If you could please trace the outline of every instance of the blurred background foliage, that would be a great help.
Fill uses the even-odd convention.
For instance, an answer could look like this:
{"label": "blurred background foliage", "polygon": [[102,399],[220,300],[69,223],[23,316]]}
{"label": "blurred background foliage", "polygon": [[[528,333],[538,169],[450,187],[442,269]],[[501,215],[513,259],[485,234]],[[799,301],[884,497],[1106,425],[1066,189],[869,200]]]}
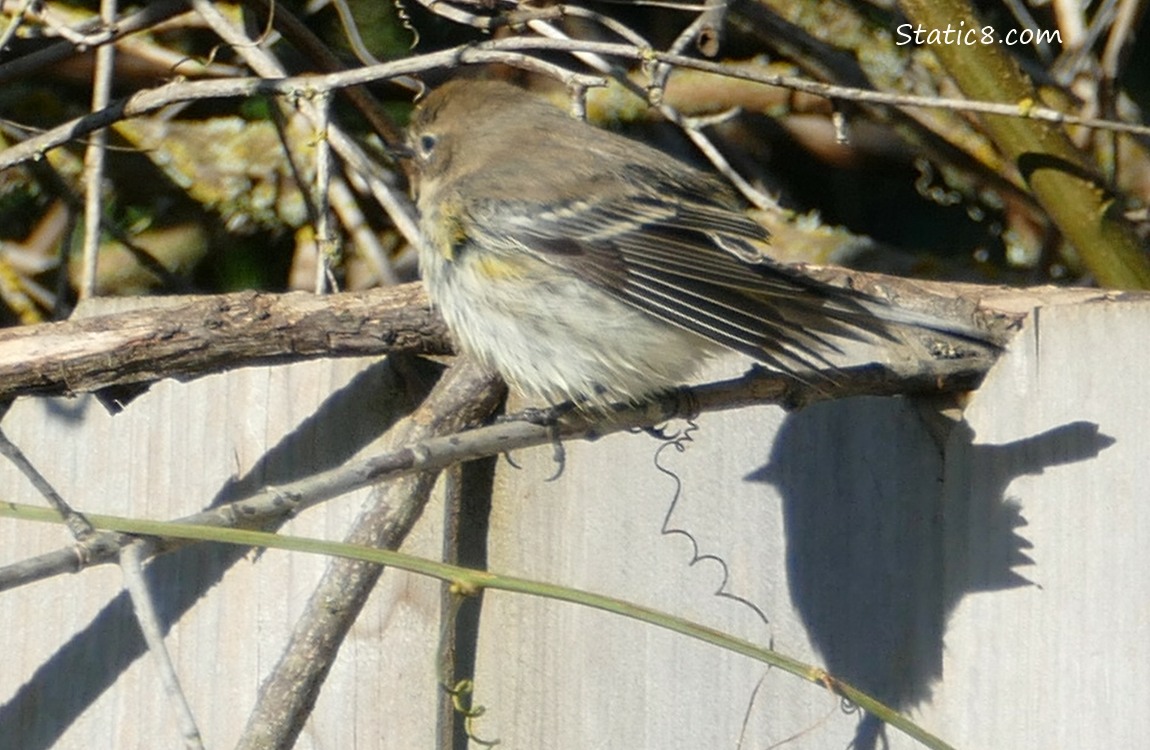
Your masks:
{"label": "blurred background foliage", "polygon": [[[958,112],[834,102],[846,121],[847,143],[837,141],[827,99],[686,69],[672,74],[663,100],[688,116],[715,119],[706,131],[740,174],[778,202],[754,214],[775,233],[774,251],[785,260],[833,263],[910,275],[1010,284],[1091,283],[1095,278],[976,116]],[[112,127],[105,182],[97,293],[115,295],[313,288],[318,255],[306,190],[314,175],[314,130],[279,102],[255,98],[177,104]],[[731,0],[720,15],[716,49],[696,44],[689,54],[843,86],[958,98],[961,90],[929,45],[898,44],[906,17],[897,3],[880,0]],[[1145,0],[1052,1],[984,0],[966,8],[1001,37],[1011,30],[1057,31],[1062,43],[1001,46],[1037,87],[1043,104],[1073,114],[1140,123],[1150,102],[1150,27]],[[0,173],[0,324],[63,318],[76,302],[83,198],[83,138]],[[0,56],[0,149],[90,110],[93,53],[73,33],[99,17],[99,2],[4,2],[0,21],[10,32]],[[444,17],[416,1],[350,0],[344,3],[277,1],[276,12],[293,14],[347,67],[362,66],[365,53],[384,62],[488,37],[530,32],[508,25],[489,33]],[[170,14],[117,42],[113,98],[181,79],[252,75],[237,50],[224,43],[190,7],[171,2]],[[338,237],[330,266],[340,289],[358,289],[417,276],[412,250],[364,185],[368,177],[344,168],[339,194],[332,197]],[[1115,209],[1146,246],[1150,195],[1150,139],[1068,127],[1074,145],[1112,189]],[[706,167],[684,135],[618,85],[589,92],[588,116]],[[697,15],[675,3],[591,2],[580,4],[627,26],[659,49],[671,44]],[[322,67],[303,45],[271,29],[256,3],[215,3],[238,26],[242,26],[294,73]],[[336,97],[334,119],[380,155],[381,140],[352,102]],[[385,81],[369,88],[399,128],[410,110],[411,93]],[[487,18],[555,4],[459,0],[453,7]],[[553,22],[572,37],[613,42],[620,38],[594,20],[567,17]],[[486,70],[563,99],[562,85],[502,68]],[[71,43],[70,52],[39,63],[45,49]],[[547,59],[580,70],[571,56],[550,53]],[[449,74],[440,69],[423,77],[432,86]],[[628,76],[645,84],[644,70],[633,65]],[[121,3],[121,18],[142,8]]]}

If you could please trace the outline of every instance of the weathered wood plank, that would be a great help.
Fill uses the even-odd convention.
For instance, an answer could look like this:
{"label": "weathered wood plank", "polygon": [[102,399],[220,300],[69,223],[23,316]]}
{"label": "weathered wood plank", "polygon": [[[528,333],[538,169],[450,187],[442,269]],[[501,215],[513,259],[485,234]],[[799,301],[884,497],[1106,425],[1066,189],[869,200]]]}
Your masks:
{"label": "weathered wood plank", "polygon": [[[764,626],[749,608],[711,594],[722,576],[712,562],[689,566],[693,550],[684,536],[659,534],[676,485],[654,467],[656,444],[646,436],[623,436],[570,448],[563,477],[546,484],[555,467],[546,448],[515,456],[524,470],[503,469],[493,522],[492,567],[629,598],[699,620],[820,665],[916,715],[925,727],[960,747],[1135,746],[1150,728],[1146,693],[1150,678],[1150,584],[1146,583],[1150,522],[1142,506],[1150,474],[1150,405],[1144,380],[1150,354],[1140,343],[1150,319],[1150,303],[1136,300],[1049,308],[1030,324],[970,403],[965,421],[949,431],[930,405],[895,399],[854,399],[787,414],[772,408],[705,416],[686,453],[665,452],[662,460],[684,483],[670,525],[691,531],[702,550],[728,561],[732,591],[756,604],[771,620]],[[843,712],[824,689],[676,637],[566,605],[490,596],[485,605],[477,698],[489,707],[478,731],[525,747],[764,747],[789,739],[787,747],[874,747],[878,727]],[[916,745],[888,731],[895,748]]]}
{"label": "weathered wood plank", "polygon": [[[367,450],[394,417],[387,404],[396,402],[396,379],[386,365],[361,358],[238,370],[184,384],[161,382],[113,418],[93,399],[20,399],[4,419],[4,430],[72,505],[83,510],[166,519],[203,509],[206,505],[341,463]],[[179,735],[150,658],[143,654],[117,568],[106,566],[4,593],[0,616],[7,655],[0,679],[0,747],[180,747]],[[208,747],[232,747],[243,726],[262,680],[276,660],[326,561],[317,557],[273,551],[255,557],[224,547],[199,546],[153,561],[148,576],[162,610],[171,622],[168,644]],[[344,646],[301,741],[300,747],[430,747],[434,739],[437,681],[435,657],[440,597],[438,583],[389,571]],[[367,496],[366,490],[332,501],[289,522],[284,532],[339,540]],[[68,544],[63,527],[20,524],[0,521],[0,565]],[[431,509],[409,547],[431,557],[440,555],[440,510]],[[4,500],[43,503],[6,462],[0,466],[0,495]]]}

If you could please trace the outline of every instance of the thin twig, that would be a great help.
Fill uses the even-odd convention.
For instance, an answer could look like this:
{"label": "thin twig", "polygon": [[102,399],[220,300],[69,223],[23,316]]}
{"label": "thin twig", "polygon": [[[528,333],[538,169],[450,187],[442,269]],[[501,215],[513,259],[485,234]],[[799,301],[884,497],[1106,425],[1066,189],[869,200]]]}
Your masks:
{"label": "thin twig", "polygon": [[[81,299],[95,296],[97,289],[97,269],[103,210],[103,185],[107,135],[105,130],[101,128],[92,134],[86,150],[84,171],[85,193],[85,219],[82,245],[83,269],[78,293]],[[98,46],[95,58],[91,107],[94,112],[105,109],[109,104],[115,64],[115,45],[107,44]],[[101,0],[101,19],[107,28],[111,30],[117,15],[117,0]]]}
{"label": "thin twig", "polygon": [[[348,182],[349,181],[367,194],[372,192],[371,184],[378,183],[393,196],[398,204],[402,198],[400,193],[375,176],[352,170],[348,180],[334,179],[331,186],[331,202],[342,226],[349,235],[352,247],[374,273],[377,280],[384,286],[393,286],[403,283],[391,256],[378,235],[373,230],[364,212],[356,201]],[[402,215],[413,221],[412,212],[405,204]],[[406,238],[414,231],[413,227],[400,233]],[[396,216],[399,210],[388,215]]]}
{"label": "thin twig", "polygon": [[319,294],[338,290],[331,267],[336,251],[337,242],[331,221],[330,188],[332,177],[332,151],[330,141],[330,95],[313,96],[312,103],[316,121],[313,141],[315,149],[313,195],[312,199],[316,207],[315,232],[314,242],[317,254],[314,284],[314,293]]}
{"label": "thin twig", "polygon": [[[454,750],[454,732],[458,716],[455,710],[452,692],[459,663],[458,635],[459,611],[464,598],[447,582],[441,585],[439,618],[440,622],[436,661],[440,684],[444,689],[437,691],[436,750]],[[461,564],[459,557],[462,521],[463,487],[461,466],[457,465],[444,472],[442,483],[442,495],[444,499],[441,558],[444,563],[455,565]]]}
{"label": "thin twig", "polygon": [[635,60],[656,60],[682,67],[794,90],[826,98],[894,106],[928,108],[998,115],[1150,136],[1150,126],[1076,116],[1039,106],[1031,100],[1008,103],[889,93],[821,83],[793,76],[766,73],[760,66],[719,63],[616,43],[516,37],[509,37],[337,73],[287,77],[279,79],[243,78],[169,83],[158,88],[141,91],[100,111],[68,121],[0,151],[0,170],[28,160],[41,158],[47,150],[122,119],[143,115],[176,102],[272,95],[306,97],[320,92],[465,64],[503,63],[551,75],[562,81],[574,81],[586,86],[602,84],[601,78],[584,76],[522,53],[536,51],[589,52]]}
{"label": "thin twig", "polygon": [[[347,166],[366,182],[371,193],[391,218],[397,229],[411,245],[417,246],[422,240],[410,202],[388,177],[363,151],[359,144],[339,127],[328,124],[326,114],[319,111],[316,104],[303,99],[301,112],[309,121],[313,129],[323,134],[327,142],[324,146],[333,148]],[[210,0],[191,0],[193,6],[215,32],[232,45],[254,71],[264,78],[282,79],[287,71],[271,53],[255,43],[225,18]],[[353,89],[354,97],[361,110],[369,117],[377,128],[382,127],[381,116],[374,112],[375,104],[368,94]],[[340,189],[335,194],[336,207],[341,215],[354,215],[349,193],[341,180],[335,180]],[[299,34],[307,33],[281,8],[274,11],[274,20]],[[301,40],[309,51],[318,52],[317,45],[309,38]],[[336,65],[337,61],[324,58],[319,62],[330,67]],[[332,89],[319,91],[318,96],[326,96]],[[310,205],[316,206],[319,214],[318,204],[311,200]],[[317,240],[322,234],[317,228]]]}
{"label": "thin twig", "polygon": [[[330,121],[330,91],[317,93],[311,100],[302,100],[299,112],[280,106],[285,119],[300,115],[308,121],[313,132],[313,142],[317,149],[315,162],[313,190],[305,195],[315,228],[315,241],[317,249],[317,268],[313,288],[318,293],[337,289],[329,266],[336,240],[328,208],[333,204],[340,215],[356,216],[351,193],[340,178],[332,174],[331,149],[334,143],[341,154],[348,154],[347,161],[362,164],[364,160],[357,158],[361,153],[353,140],[342,133],[334,134],[337,129]],[[235,48],[237,52],[256,73],[266,78],[283,78],[287,70],[269,51],[247,36],[244,31],[231,22],[208,0],[191,0],[192,6],[214,32]],[[389,214],[396,217],[394,223],[409,241],[415,242],[414,221],[404,221],[410,213],[392,185],[383,182],[376,188],[381,195],[386,195]],[[303,170],[295,167],[295,160],[287,139],[283,138],[285,150],[300,185],[304,185]],[[373,181],[371,174],[362,173],[364,181]],[[284,125],[283,132],[289,131],[290,127]]]}
{"label": "thin twig", "polygon": [[345,38],[357,58],[364,64],[377,64],[381,61],[373,55],[367,48],[360,33],[358,24],[347,0],[332,0],[332,4],[336,9]]}
{"label": "thin twig", "polygon": [[1148,6],[1146,0],[1123,0],[1118,9],[1116,17],[1108,35],[1106,44],[1100,58],[1102,72],[1110,80],[1117,81],[1121,72],[1122,62],[1127,58],[1133,47],[1133,40],[1137,33],[1138,22],[1144,15]]}
{"label": "thin twig", "polygon": [[116,24],[101,37],[93,38],[89,33],[105,27],[99,19],[94,19],[81,25],[74,30],[76,34],[82,35],[89,47],[77,47],[71,41],[63,40],[36,51],[0,64],[0,84],[22,79],[37,71],[79,54],[88,49],[93,44],[104,44],[141,30],[150,28],[186,10],[186,0],[156,0],[146,4],[138,11],[117,20]]}
{"label": "thin twig", "polygon": [[[714,49],[705,53],[707,57],[713,58],[717,52],[718,41],[718,35],[723,27],[723,20],[729,4],[727,0],[705,0],[704,5],[699,8],[695,19],[684,29],[670,46],[667,51],[674,53],[682,53],[693,43],[698,43],[704,36],[709,34],[714,36],[707,44],[713,45]],[[653,76],[658,86],[664,86],[667,73],[661,71]]]}
{"label": "thin twig", "polygon": [[1093,64],[1094,47],[1114,20],[1118,0],[1103,0],[1092,12],[1089,24],[1085,25],[1085,6],[1075,0],[1055,0],[1054,4],[1059,20],[1066,22],[1059,25],[1067,31],[1063,44],[1065,51],[1053,65],[1052,71],[1063,84],[1069,84],[1074,78],[1090,69]]}
{"label": "thin twig", "polygon": [[8,24],[0,34],[0,52],[3,52],[16,33],[23,21],[24,15],[37,0],[23,0],[22,4],[13,10],[11,19]]}
{"label": "thin twig", "polygon": [[[302,729],[344,638],[382,573],[382,567],[343,559],[333,559],[313,592],[281,658],[263,684],[237,748],[246,749],[291,746]],[[453,433],[486,418],[498,403],[497,392],[490,389],[491,377],[472,363],[462,363],[446,373],[417,411],[388,431],[388,444],[397,450],[413,442]],[[345,539],[349,543],[397,550],[423,512],[439,469],[415,471],[376,489]],[[481,391],[487,398],[476,398]]]}
{"label": "thin twig", "polygon": [[137,622],[158,670],[165,693],[174,709],[185,747],[191,750],[201,750],[204,746],[195,718],[181,685],[164,640],[163,632],[143,570],[143,561],[152,555],[153,542],[142,539],[135,539],[120,550],[120,564],[125,588],[132,602]]}
{"label": "thin twig", "polygon": [[[779,208],[777,201],[756,188],[733,167],[711,140],[702,131],[696,121],[683,117],[680,112],[664,102],[660,96],[657,106],[660,114],[670,122],[678,126],[716,170],[728,180],[750,204],[761,210],[775,210]],[[725,12],[726,0],[707,0],[706,7],[700,9],[697,17],[679,36],[670,48],[670,53],[679,53],[708,25],[716,22],[716,15]],[[652,86],[659,91],[665,88],[667,80],[673,68],[670,64],[662,63],[656,66],[651,76]]]}
{"label": "thin twig", "polygon": [[[679,127],[716,170],[730,181],[749,203],[760,209],[778,208],[777,202],[757,189],[738,173],[709,138],[671,106],[659,102],[656,107],[666,119]],[[645,100],[649,98],[648,93],[641,85],[631,80],[622,69],[594,53],[575,52],[574,56],[589,67],[612,77],[637,96]],[[527,25],[542,36],[550,39],[575,41],[547,21],[531,20]],[[666,75],[660,75],[658,69],[652,78],[654,87],[659,90],[664,84]],[[641,39],[637,33],[631,32],[630,39]],[[662,65],[662,70],[669,72],[671,65]]]}
{"label": "thin twig", "polygon": [[18,447],[12,443],[4,432],[0,429],[0,454],[6,457],[29,481],[41,496],[65,519],[67,528],[75,539],[82,541],[93,533],[93,528],[80,514],[76,512]]}

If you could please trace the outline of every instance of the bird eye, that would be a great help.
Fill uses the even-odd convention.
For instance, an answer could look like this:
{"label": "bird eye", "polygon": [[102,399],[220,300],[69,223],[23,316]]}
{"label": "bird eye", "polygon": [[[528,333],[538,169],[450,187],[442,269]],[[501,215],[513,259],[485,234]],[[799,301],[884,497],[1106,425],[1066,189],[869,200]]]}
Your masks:
{"label": "bird eye", "polygon": [[421,156],[425,158],[429,157],[437,144],[437,139],[435,135],[425,134],[418,139],[418,147]]}

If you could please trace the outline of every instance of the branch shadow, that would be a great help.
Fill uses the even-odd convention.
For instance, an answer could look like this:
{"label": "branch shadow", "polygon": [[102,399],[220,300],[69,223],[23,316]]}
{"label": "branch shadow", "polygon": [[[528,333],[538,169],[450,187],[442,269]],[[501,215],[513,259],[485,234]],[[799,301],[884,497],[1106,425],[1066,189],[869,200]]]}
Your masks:
{"label": "branch shadow", "polygon": [[[122,590],[82,629],[42,664],[0,710],[0,749],[47,750],[60,740],[69,726],[103,694],[146,650],[128,595]],[[318,409],[266,453],[245,476],[226,481],[206,507],[212,507],[244,497],[268,485],[283,484],[341,465],[384,432],[412,408],[407,399],[394,397],[407,391],[395,368],[386,359],[365,369],[339,390],[331,394]],[[249,553],[249,548],[204,542],[152,560],[145,569],[146,583],[153,594],[159,618],[165,633],[239,561]],[[440,368],[419,359],[418,372],[421,381],[432,382]]]}
{"label": "branch shadow", "polygon": [[[862,398],[819,405],[789,415],[777,435],[769,462],[746,478],[775,486],[782,498],[789,589],[793,603],[829,673],[901,711],[930,698],[932,686],[941,679],[945,628],[949,616],[967,593],[1004,590],[1032,584],[1016,569],[1033,563],[1026,553],[1031,545],[1019,532],[1026,524],[1018,502],[1005,496],[1009,483],[1019,476],[1039,474],[1047,467],[1090,459],[1115,442],[1091,423],[1075,422],[1005,445],[978,445],[966,423],[957,424],[947,438],[945,454],[932,440],[910,400]],[[883,723],[864,715],[851,746],[857,750],[876,747],[883,737]]]}

